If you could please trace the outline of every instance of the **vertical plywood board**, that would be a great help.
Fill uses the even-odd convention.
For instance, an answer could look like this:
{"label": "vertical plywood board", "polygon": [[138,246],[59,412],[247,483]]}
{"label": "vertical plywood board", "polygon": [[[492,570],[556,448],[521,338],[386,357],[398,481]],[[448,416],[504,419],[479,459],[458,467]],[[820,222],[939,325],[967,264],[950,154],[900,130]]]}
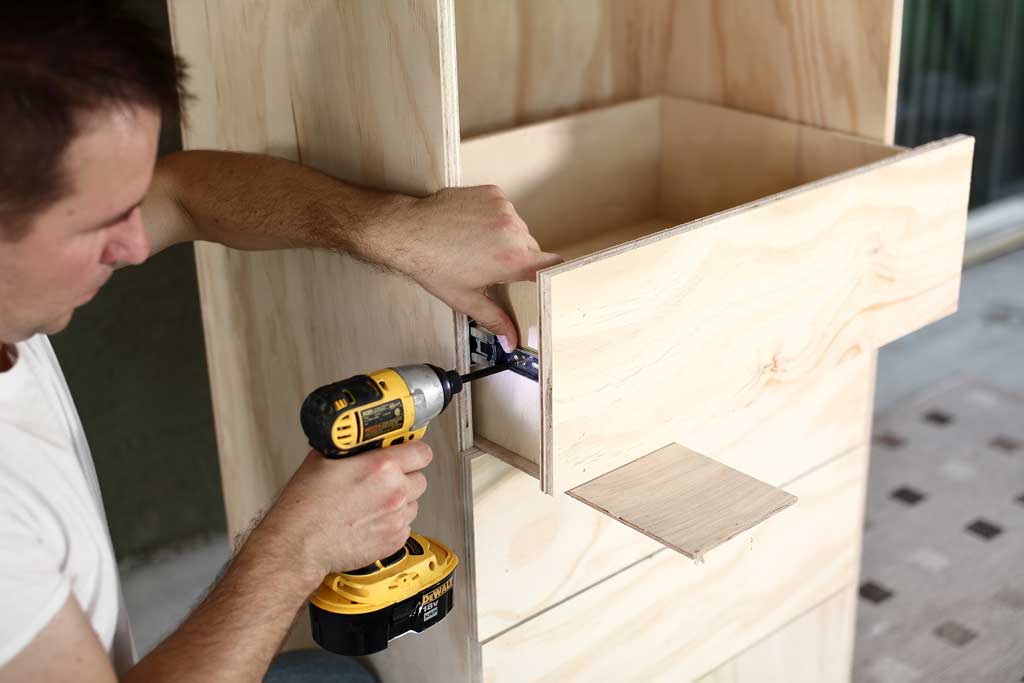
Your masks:
{"label": "vertical plywood board", "polygon": [[806,475],[788,487],[799,499],[798,505],[722,545],[700,565],[669,551],[662,551],[623,572],[496,637],[483,646],[484,680],[492,683],[546,681],[687,681],[702,676],[856,581],[868,450],[864,446]]}
{"label": "vertical plywood board", "polygon": [[914,150],[848,173],[583,259],[542,271],[538,278],[541,296],[542,483],[547,491],[564,491],[638,458],[732,405],[742,405],[766,384],[791,381],[862,354],[955,311],[958,296],[973,140],[961,136]]}
{"label": "vertical plywood board", "polygon": [[851,585],[726,663],[699,679],[696,683],[846,683],[850,680],[855,630],[857,586]]}
{"label": "vertical plywood board", "polygon": [[[449,2],[432,0],[335,2],[247,0],[227,3],[178,0],[168,4],[176,51],[190,63],[195,100],[188,104],[185,147],[264,152],[293,159],[350,181],[422,195],[458,182],[457,113],[455,107],[453,20]],[[456,366],[453,311],[409,281],[333,253],[296,250],[251,254],[200,244],[197,261],[221,466],[230,532],[243,531],[257,513],[266,508],[308,449],[298,422],[298,408],[306,393],[322,383],[393,364],[425,360],[447,368]],[[471,600],[463,597],[447,620],[421,637],[399,640],[370,663],[385,679],[434,681],[469,679],[473,627]],[[458,413],[461,405],[433,422],[427,437],[436,452],[416,529],[443,540],[465,557],[467,533]],[[308,626],[300,623],[298,633],[308,634]]]}
{"label": "vertical plywood board", "polygon": [[542,248],[551,249],[589,238],[603,231],[651,218],[656,213],[661,152],[659,123],[661,114],[659,97],[641,100],[523,128],[464,141],[461,148],[462,182],[466,185],[499,184],[510,198]]}
{"label": "vertical plywood board", "polygon": [[678,95],[883,140],[891,139],[894,122],[901,0],[867,0],[825,4],[816,0],[753,2],[745,0],[643,0],[635,3],[612,0],[458,0],[456,7],[462,126],[466,136],[652,94]]}

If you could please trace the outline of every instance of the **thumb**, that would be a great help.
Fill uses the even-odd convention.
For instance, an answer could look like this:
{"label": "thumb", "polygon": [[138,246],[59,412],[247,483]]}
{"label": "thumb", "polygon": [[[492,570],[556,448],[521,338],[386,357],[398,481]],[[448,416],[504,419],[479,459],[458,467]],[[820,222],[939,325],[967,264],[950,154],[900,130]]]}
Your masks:
{"label": "thumb", "polygon": [[464,313],[491,332],[504,340],[498,339],[507,353],[518,346],[518,336],[516,328],[509,315],[493,300],[482,292],[476,294],[462,307]]}
{"label": "thumb", "polygon": [[564,259],[556,253],[538,252],[526,268],[516,280],[529,281],[536,281],[536,276],[538,271],[562,263]]}

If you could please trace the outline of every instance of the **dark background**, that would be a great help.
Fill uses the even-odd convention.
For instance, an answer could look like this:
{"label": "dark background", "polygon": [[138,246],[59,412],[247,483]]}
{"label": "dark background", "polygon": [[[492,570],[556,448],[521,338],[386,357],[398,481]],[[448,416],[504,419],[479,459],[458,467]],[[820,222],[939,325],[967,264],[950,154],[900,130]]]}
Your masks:
{"label": "dark background", "polygon": [[[82,419],[93,454],[117,558],[146,554],[168,545],[225,530],[225,524],[193,250],[188,244],[174,247],[149,259],[144,265],[119,270],[91,303],[77,310],[69,328],[51,338]],[[158,28],[170,43],[166,3],[152,0],[130,0],[123,5]],[[181,149],[180,122],[164,120],[160,143],[160,155]]]}

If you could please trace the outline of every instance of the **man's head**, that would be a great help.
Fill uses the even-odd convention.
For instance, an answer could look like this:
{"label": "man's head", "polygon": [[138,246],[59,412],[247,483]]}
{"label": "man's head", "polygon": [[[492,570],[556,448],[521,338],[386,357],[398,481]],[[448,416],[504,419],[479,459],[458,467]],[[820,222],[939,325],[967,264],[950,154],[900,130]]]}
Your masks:
{"label": "man's head", "polygon": [[154,165],[161,113],[176,112],[181,91],[182,66],[153,31],[102,2],[90,1],[7,3],[0,10],[0,342],[13,343],[39,332],[55,333],[67,325],[75,308],[92,298],[118,265],[143,262],[149,250],[138,207],[148,187]]}

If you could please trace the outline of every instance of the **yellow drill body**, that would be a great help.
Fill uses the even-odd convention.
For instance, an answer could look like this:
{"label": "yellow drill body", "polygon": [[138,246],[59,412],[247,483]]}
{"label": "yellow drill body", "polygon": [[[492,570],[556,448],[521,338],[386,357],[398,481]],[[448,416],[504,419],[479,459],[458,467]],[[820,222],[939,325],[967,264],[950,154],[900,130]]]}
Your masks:
{"label": "yellow drill body", "polygon": [[[388,641],[409,631],[422,631],[445,617],[453,603],[453,581],[458,558],[447,546],[414,532],[399,551],[366,567],[329,574],[311,598],[310,615],[314,640],[329,651],[347,655],[369,654],[386,648]],[[459,374],[425,364],[388,368],[365,375],[359,375],[317,389],[308,396],[301,409],[302,426],[312,447],[328,458],[346,457],[423,438],[430,420],[441,413],[463,386]]]}

